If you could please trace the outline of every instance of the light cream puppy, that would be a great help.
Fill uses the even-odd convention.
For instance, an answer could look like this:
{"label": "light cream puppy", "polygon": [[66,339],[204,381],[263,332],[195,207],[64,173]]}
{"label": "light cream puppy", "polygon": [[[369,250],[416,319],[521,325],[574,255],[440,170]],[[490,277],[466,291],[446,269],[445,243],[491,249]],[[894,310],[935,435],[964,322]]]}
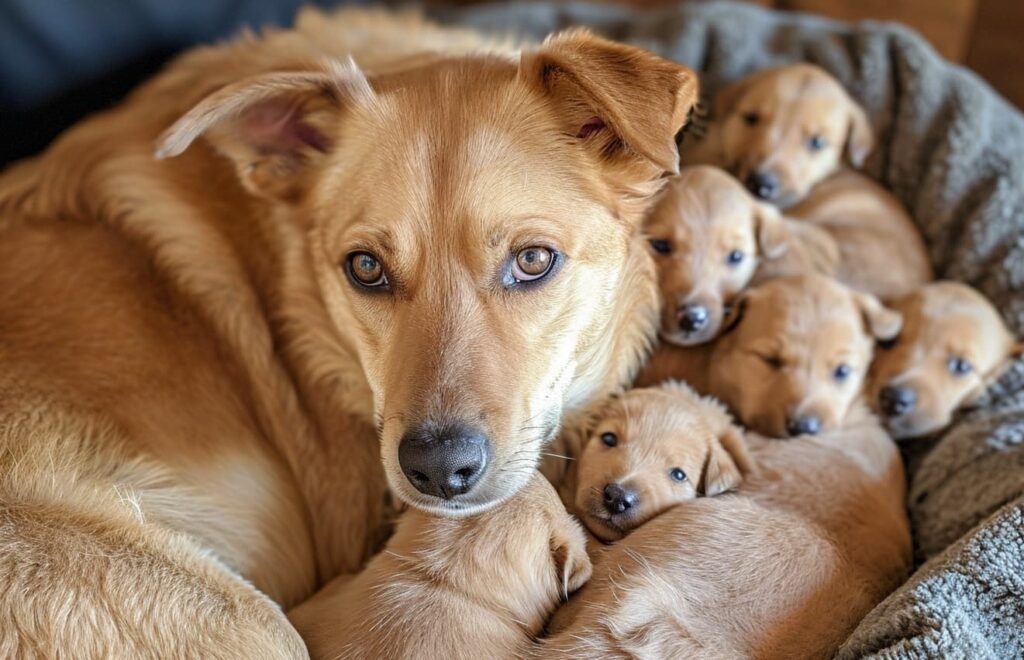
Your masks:
{"label": "light cream puppy", "polygon": [[518,658],[528,651],[556,606],[588,580],[591,570],[583,528],[569,515],[550,484],[538,473],[517,495],[480,516],[459,519],[437,518],[412,508],[401,516],[394,536],[360,575],[342,576],[304,604],[293,610],[288,616],[306,642],[313,658],[480,658]]}
{"label": "light cream puppy", "polygon": [[938,431],[948,425],[954,411],[976,399],[1009,365],[1012,359],[1021,353],[1023,347],[1013,337],[1000,314],[984,296],[967,285],[950,281],[941,281],[930,284],[892,304],[904,317],[903,329],[897,338],[881,345],[874,358],[868,385],[868,397],[872,406],[882,417],[890,433],[897,438],[917,437]]}
{"label": "light cream puppy", "polygon": [[685,384],[669,381],[658,387],[628,390],[621,398],[609,401],[576,463],[577,484],[575,510],[593,534],[604,541],[614,541],[676,504],[699,497],[713,496],[735,488],[753,467],[745,447],[741,430],[735,426],[723,406],[713,399],[701,397]]}
{"label": "light cream puppy", "polygon": [[814,226],[785,218],[771,205],[757,200],[734,178],[722,170],[711,166],[694,166],[683,169],[663,190],[643,225],[657,266],[661,300],[660,339],[679,346],[698,345],[717,337],[728,308],[736,296],[750,284],[773,277],[811,272],[833,273],[838,263],[839,251],[832,236]]}
{"label": "light cream puppy", "polygon": [[[557,615],[539,656],[547,658],[818,658],[831,656],[868,611],[904,580],[912,563],[909,527],[904,508],[904,476],[898,451],[874,418],[859,407],[844,429],[782,442],[747,435],[757,470],[747,475],[735,493],[693,500],[668,509],[595,556],[594,574],[589,583]],[[647,423],[638,416],[669,417],[684,402],[647,397],[645,410],[631,412],[631,429],[661,430],[656,422]],[[658,440],[634,435],[622,451]]]}

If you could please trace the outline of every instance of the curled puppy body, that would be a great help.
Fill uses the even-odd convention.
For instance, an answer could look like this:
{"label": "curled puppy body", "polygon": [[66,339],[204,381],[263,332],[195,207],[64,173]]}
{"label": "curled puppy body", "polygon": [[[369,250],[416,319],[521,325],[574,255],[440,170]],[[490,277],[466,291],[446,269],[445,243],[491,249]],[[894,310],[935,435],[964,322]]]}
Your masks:
{"label": "curled puppy body", "polygon": [[668,382],[658,387],[628,390],[621,398],[610,401],[600,415],[576,463],[575,509],[591,532],[604,541],[617,540],[674,505],[702,496],[713,496],[734,488],[753,467],[739,430],[721,404],[709,398],[703,398],[682,382]]}
{"label": "curled puppy body", "polygon": [[934,279],[925,244],[912,219],[896,198],[882,186],[863,174],[848,169],[844,169],[814,188],[806,199],[787,210],[787,215],[824,230],[833,237],[840,251],[835,277],[844,283],[887,300],[909,294]]}
{"label": "curled puppy body", "polygon": [[[553,658],[601,657],[804,658],[830,656],[868,611],[904,580],[912,562],[909,527],[903,506],[904,486],[901,461],[895,447],[873,417],[859,406],[845,428],[783,442],[748,435],[749,449],[758,469],[746,476],[736,492],[713,498],[699,498],[668,510],[640,526],[596,556],[592,580],[556,616],[540,657]],[[644,412],[631,414],[631,429],[657,428],[636,418],[642,415],[669,415],[656,409],[666,404],[651,397]]]}
{"label": "curled puppy body", "polygon": [[1011,359],[1022,351],[1022,346],[1014,339],[997,310],[986,298],[969,286],[956,282],[940,280],[894,302],[893,306],[903,314],[903,328],[898,338],[881,346],[872,364],[867,391],[870,402],[895,439],[917,437],[938,431],[948,425],[955,410],[977,398],[1009,366]]}
{"label": "curled puppy body", "polygon": [[708,165],[686,168],[665,187],[645,221],[644,228],[657,267],[661,304],[660,336],[663,341],[682,346],[696,345],[712,340],[717,336],[727,309],[737,295],[753,281],[810,271],[831,274],[838,265],[839,249],[829,234],[813,225],[783,218],[773,206],[757,200],[734,178],[722,170]]}
{"label": "curled puppy body", "polygon": [[907,294],[934,278],[924,242],[907,212],[893,195],[871,179],[843,166],[843,152],[854,167],[859,168],[873,147],[875,138],[865,112],[829,73],[811,64],[797,64],[761,71],[717,93],[714,105],[716,118],[703,142],[688,152],[684,143],[682,162],[718,164],[738,178],[754,196],[785,209],[788,217],[808,222],[830,233],[840,250],[836,277],[845,283],[886,299]]}
{"label": "curled puppy body", "polygon": [[417,509],[408,509],[399,520],[394,536],[360,575],[340,577],[311,599],[289,613],[289,617],[306,642],[313,658],[478,658],[484,649],[490,658],[517,658],[527,652],[555,607],[589,578],[592,566],[586,552],[586,538],[580,525],[568,514],[551,485],[537,473],[519,493],[504,503],[473,518],[435,518]]}

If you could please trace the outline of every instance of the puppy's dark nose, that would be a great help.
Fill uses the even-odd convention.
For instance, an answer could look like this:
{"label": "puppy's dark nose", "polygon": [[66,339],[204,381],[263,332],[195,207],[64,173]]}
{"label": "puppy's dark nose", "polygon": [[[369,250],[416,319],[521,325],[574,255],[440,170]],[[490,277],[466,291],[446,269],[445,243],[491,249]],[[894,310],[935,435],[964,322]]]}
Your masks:
{"label": "puppy's dark nose", "polygon": [[904,387],[892,386],[884,386],[879,394],[879,405],[884,414],[889,417],[897,417],[908,413],[913,410],[916,404],[916,392],[912,389]]}
{"label": "puppy's dark nose", "polygon": [[685,305],[678,311],[679,327],[685,333],[691,333],[699,331],[707,325],[709,318],[709,314],[706,307],[699,305]]}
{"label": "puppy's dark nose", "polygon": [[773,174],[769,172],[755,171],[748,176],[745,182],[747,189],[757,197],[766,200],[770,200],[774,198],[779,191],[780,186],[778,178]]}
{"label": "puppy's dark nose", "polygon": [[635,506],[639,501],[639,496],[635,491],[622,487],[620,484],[612,483],[605,486],[603,490],[603,499],[604,505],[608,512],[612,514],[617,514],[622,513]]}
{"label": "puppy's dark nose", "polygon": [[443,425],[426,424],[412,429],[401,439],[398,452],[399,464],[410,483],[422,493],[448,499],[469,492],[480,479],[486,470],[491,447],[486,437],[478,430],[469,426],[455,423]]}
{"label": "puppy's dark nose", "polygon": [[812,415],[790,419],[787,424],[787,430],[790,436],[809,435],[815,435],[821,431],[821,422],[819,418]]}

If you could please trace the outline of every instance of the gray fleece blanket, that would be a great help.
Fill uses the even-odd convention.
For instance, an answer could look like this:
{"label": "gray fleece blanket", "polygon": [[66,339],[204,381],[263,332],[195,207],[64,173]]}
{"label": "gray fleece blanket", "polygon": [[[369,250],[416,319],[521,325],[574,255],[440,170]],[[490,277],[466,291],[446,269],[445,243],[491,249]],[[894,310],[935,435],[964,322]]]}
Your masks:
{"label": "gray fleece blanket", "polygon": [[[535,38],[569,25],[588,25],[607,36],[639,45],[697,69],[708,91],[762,68],[801,60],[816,63],[837,76],[868,111],[880,140],[866,169],[892,189],[911,212],[926,238],[938,275],[975,285],[995,302],[1019,337],[1024,329],[1024,117],[972,73],[943,61],[923,39],[903,27],[883,23],[841,24],[807,16],[775,13],[746,5],[712,1],[643,12],[605,6],[539,4],[488,6],[442,13],[442,20]],[[870,614],[841,649],[838,657],[935,658],[1024,658],[1024,364],[1018,363],[942,436],[907,447],[910,485],[908,502],[919,566],[911,579]]]}

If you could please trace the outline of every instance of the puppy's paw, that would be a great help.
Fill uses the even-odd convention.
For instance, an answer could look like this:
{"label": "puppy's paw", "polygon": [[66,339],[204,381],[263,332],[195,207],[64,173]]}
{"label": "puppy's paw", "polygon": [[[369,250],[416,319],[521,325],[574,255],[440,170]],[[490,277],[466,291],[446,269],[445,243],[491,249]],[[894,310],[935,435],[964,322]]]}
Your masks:
{"label": "puppy's paw", "polygon": [[551,544],[552,555],[564,598],[568,599],[569,595],[579,589],[590,579],[592,572],[592,564],[586,550],[586,536],[578,523],[573,520],[567,520],[562,524],[556,525],[552,533]]}

